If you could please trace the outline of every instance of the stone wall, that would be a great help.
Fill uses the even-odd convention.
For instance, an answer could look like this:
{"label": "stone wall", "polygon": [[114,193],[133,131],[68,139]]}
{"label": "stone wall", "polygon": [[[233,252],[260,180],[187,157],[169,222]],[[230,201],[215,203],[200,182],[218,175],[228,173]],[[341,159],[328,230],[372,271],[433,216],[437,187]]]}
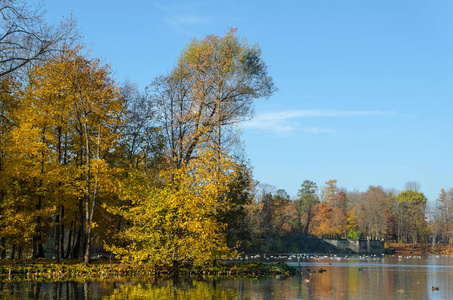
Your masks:
{"label": "stone wall", "polygon": [[334,246],[340,250],[344,252],[351,252],[359,254],[379,254],[384,253],[384,242],[377,240],[359,240],[337,239],[324,239],[324,241]]}

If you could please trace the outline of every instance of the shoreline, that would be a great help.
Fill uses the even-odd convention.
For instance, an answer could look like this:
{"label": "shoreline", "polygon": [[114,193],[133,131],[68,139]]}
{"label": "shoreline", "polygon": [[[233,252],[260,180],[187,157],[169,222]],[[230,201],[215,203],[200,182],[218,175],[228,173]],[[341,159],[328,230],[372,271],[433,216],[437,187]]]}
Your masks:
{"label": "shoreline", "polygon": [[[288,276],[298,274],[297,268],[280,262],[274,263],[250,262],[218,262],[215,266],[209,265],[201,266],[181,265],[176,273],[172,267],[163,265],[133,264],[104,259],[96,260],[89,264],[80,263],[75,260],[64,260],[58,263],[48,259],[38,259],[34,262],[28,259],[22,261],[5,259],[0,261],[0,281],[7,280],[19,280],[44,281],[55,280],[59,281],[122,278],[143,278],[164,279],[205,276],[232,277],[253,277],[277,275],[282,276]],[[389,247],[395,255],[453,255],[453,245],[436,245],[433,250],[432,244],[418,243],[419,244],[390,243]]]}
{"label": "shoreline", "polygon": [[421,254],[426,255],[430,254],[437,255],[446,255],[453,254],[453,245],[443,245],[439,244],[434,246],[434,250],[432,244],[422,243],[413,244],[411,243],[389,243],[389,249],[394,249],[395,254],[403,254],[407,255],[414,254],[420,255]]}
{"label": "shoreline", "polygon": [[25,261],[21,262],[8,260],[10,261],[0,261],[0,281],[5,279],[34,280],[41,280],[46,281],[51,280],[66,281],[75,280],[79,278],[84,280],[89,279],[130,278],[149,278],[160,279],[181,278],[195,276],[244,277],[254,277],[275,275],[288,276],[297,274],[296,268],[283,263],[274,263],[270,264],[260,263],[219,263],[215,266],[193,267],[195,266],[181,266],[176,274],[171,267],[163,266],[153,266],[142,264],[142,265],[117,262],[113,262],[97,261],[87,265],[75,262],[62,262],[58,264],[48,260],[41,260],[34,263]]}

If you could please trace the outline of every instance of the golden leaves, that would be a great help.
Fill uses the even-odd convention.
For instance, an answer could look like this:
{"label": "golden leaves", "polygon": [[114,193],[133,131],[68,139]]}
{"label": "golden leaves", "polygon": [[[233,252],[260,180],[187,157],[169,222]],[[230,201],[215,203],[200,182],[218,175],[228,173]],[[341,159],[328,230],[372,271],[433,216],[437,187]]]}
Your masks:
{"label": "golden leaves", "polygon": [[233,180],[236,167],[234,161],[223,153],[221,162],[217,161],[218,153],[209,149],[203,149],[197,157],[179,169],[168,169],[160,172],[161,184],[153,186],[146,182],[144,175],[134,171],[129,178],[121,184],[121,198],[126,205],[121,210],[113,209],[109,212],[120,214],[133,225],[119,235],[122,241],[129,241],[129,247],[109,246],[111,250],[125,259],[138,262],[145,260],[150,263],[161,263],[170,264],[174,261],[191,261],[198,265],[229,253],[224,234],[225,224],[218,221],[216,217],[217,213],[228,208],[227,201],[219,202],[219,197],[228,192],[228,183]]}
{"label": "golden leaves", "polygon": [[[97,59],[90,59],[81,56],[78,49],[65,49],[60,55],[46,61],[30,70],[28,84],[15,92],[15,98],[19,104],[9,111],[15,118],[15,123],[9,130],[8,142],[1,146],[2,154],[7,154],[2,158],[1,185],[2,193],[6,194],[0,208],[7,212],[0,215],[0,224],[15,219],[33,232],[38,220],[46,220],[55,215],[57,210],[47,208],[65,205],[67,215],[75,212],[81,198],[104,199],[111,197],[116,190],[113,178],[122,170],[111,167],[107,161],[118,135],[114,128],[120,125],[123,102],[111,77],[110,70]],[[83,209],[94,209],[94,202],[88,206],[84,204]],[[31,220],[21,217],[22,213],[31,215]],[[93,229],[97,223],[87,220]],[[9,233],[3,230],[0,234],[4,236]],[[21,200],[27,198],[27,203]]]}

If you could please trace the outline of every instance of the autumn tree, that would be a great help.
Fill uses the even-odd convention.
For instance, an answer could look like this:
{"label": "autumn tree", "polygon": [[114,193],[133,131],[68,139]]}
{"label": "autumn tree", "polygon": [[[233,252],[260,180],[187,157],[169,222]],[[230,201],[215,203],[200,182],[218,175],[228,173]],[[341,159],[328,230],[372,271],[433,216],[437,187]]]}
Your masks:
{"label": "autumn tree", "polygon": [[244,206],[244,210],[245,214],[243,220],[244,227],[243,228],[243,238],[239,249],[247,253],[259,252],[264,244],[264,240],[263,229],[260,221],[261,205],[256,201],[252,201]]}
{"label": "autumn tree", "polygon": [[314,208],[315,212],[313,233],[319,235],[342,235],[346,233],[347,229],[347,201],[345,193],[336,186],[337,180],[333,179],[326,182],[326,186],[323,191],[323,195],[321,203],[315,205]]}
{"label": "autumn tree", "polygon": [[175,168],[180,168],[196,155],[197,151],[203,147],[215,148],[218,153],[227,152],[235,138],[231,134],[231,126],[250,118],[252,114],[253,100],[270,96],[275,90],[272,79],[267,72],[267,68],[261,57],[261,50],[257,45],[249,46],[246,41],[236,36],[235,30],[231,29],[224,37],[211,35],[201,40],[193,40],[182,53],[175,68],[168,75],[157,78],[147,89],[147,94],[157,111],[158,122],[162,130],[167,151],[171,161]]}
{"label": "autumn tree", "polygon": [[350,205],[351,212],[349,212],[350,217],[355,216],[355,221],[356,225],[355,229],[368,237],[379,239],[383,238],[385,234],[386,223],[388,220],[386,216],[386,209],[390,208],[391,202],[391,195],[385,192],[383,188],[379,186],[370,186],[365,193],[360,193]]}
{"label": "autumn tree", "polygon": [[[71,101],[71,114],[74,124],[74,131],[79,142],[75,149],[80,153],[77,159],[79,174],[82,184],[83,196],[79,198],[80,228],[81,233],[79,259],[83,257],[85,263],[89,263],[92,230],[95,226],[94,219],[97,204],[101,197],[107,195],[113,190],[112,176],[118,171],[108,166],[106,158],[114,148],[119,132],[121,117],[124,110],[123,103],[113,80],[108,66],[103,66],[98,59],[88,59],[71,51],[67,51],[63,57],[63,61],[59,61],[53,69],[55,73],[64,74],[65,86],[65,91]],[[56,67],[61,67],[60,72],[55,72]],[[83,218],[83,210],[85,210]]]}
{"label": "autumn tree", "polygon": [[282,189],[277,189],[272,185],[260,183],[255,190],[255,196],[254,200],[244,205],[243,230],[240,249],[247,252],[272,252],[289,251],[287,240],[294,231],[296,218],[295,213],[295,202],[291,201],[286,191]]}
{"label": "autumn tree", "polygon": [[[15,94],[19,85],[11,76],[5,76],[0,79],[0,220],[3,220],[3,214],[6,189],[8,179],[4,172],[4,167],[9,157],[8,146],[11,139],[11,130],[17,125],[17,117],[14,113],[19,103],[18,98]],[[2,227],[0,225],[0,251],[1,253],[0,258],[6,258],[6,238],[5,234],[6,222],[4,222]]]}
{"label": "autumn tree", "polygon": [[[69,213],[78,211],[78,217],[72,224],[78,224],[78,234],[73,233],[76,238],[71,248],[80,250],[71,253],[88,263],[92,230],[95,226],[95,213],[98,201],[109,196],[114,191],[112,177],[118,171],[108,164],[108,158],[113,152],[118,136],[123,103],[112,80],[108,67],[100,65],[99,60],[86,58],[77,50],[67,48],[60,56],[36,68],[30,73],[29,81],[23,92],[19,109],[20,123],[12,132],[11,154],[14,159],[10,159],[11,201],[19,201],[20,197],[15,196],[19,191],[28,199],[27,204],[36,207],[30,215],[35,216],[37,224],[44,223],[42,213],[50,209],[55,213],[55,221],[58,225],[56,234],[56,258],[62,253],[64,209]],[[39,238],[45,231],[35,227],[38,240],[33,242],[40,244]]]}
{"label": "autumn tree", "polygon": [[[434,252],[435,247],[437,243],[441,240],[442,232],[442,218],[441,216],[442,214],[439,208],[438,202],[439,198],[438,198],[436,202],[436,203],[427,205],[426,213],[427,217],[428,225],[429,230],[432,241],[432,252]],[[442,197],[442,193],[441,192],[440,197]],[[443,188],[442,191],[444,191]]]}
{"label": "autumn tree", "polygon": [[294,217],[295,207],[294,202],[291,202],[285,190],[280,189],[272,193],[268,191],[272,190],[271,186],[263,184],[265,185],[261,185],[261,192],[259,196],[257,214],[259,226],[260,240],[263,242],[258,250],[266,252],[277,252],[282,250],[282,237],[286,236],[292,232],[295,216]]}
{"label": "autumn tree", "polygon": [[[26,230],[22,231],[25,236],[33,236],[33,258],[44,255],[42,248],[42,235],[47,233],[46,229],[41,226],[44,222],[45,216],[49,217],[49,213],[43,214],[48,208],[53,206],[52,201],[46,203],[46,199],[52,199],[52,191],[48,188],[53,185],[52,178],[58,178],[57,174],[50,176],[54,168],[52,158],[53,149],[52,144],[53,135],[50,123],[58,119],[48,117],[53,115],[54,108],[50,97],[35,97],[30,93],[36,91],[29,89],[30,85],[25,87],[20,98],[20,104],[15,112],[19,122],[11,131],[11,138],[8,144],[9,157],[7,163],[7,167],[4,171],[8,183],[5,189],[5,199],[3,203],[6,207],[11,208],[5,216],[15,219],[17,223],[26,222],[20,215],[24,213],[32,217],[27,219]],[[27,239],[17,239],[22,242]],[[55,111],[59,108],[55,104]],[[34,81],[30,77],[30,82]],[[40,248],[36,252],[36,247]]]}
{"label": "autumn tree", "polygon": [[328,206],[326,202],[322,202],[314,205],[314,212],[313,225],[312,234],[319,235],[332,235],[336,234],[333,229],[332,223],[331,218],[332,220],[332,208]]}
{"label": "autumn tree", "polygon": [[323,189],[323,193],[322,201],[325,202],[329,203],[331,206],[335,205],[338,193],[340,192],[339,188],[337,186],[337,181],[336,179],[332,179],[325,182],[326,186]]}
{"label": "autumn tree", "polygon": [[[252,117],[254,99],[269,97],[275,90],[272,79],[267,72],[267,67],[261,58],[261,50],[257,45],[249,46],[245,39],[240,39],[232,28],[224,37],[211,35],[201,40],[194,39],[181,54],[177,64],[169,74],[156,78],[146,90],[146,99],[152,108],[156,127],[160,130],[167,159],[167,171],[184,169],[193,159],[197,159],[199,153],[209,149],[217,153],[217,172],[221,173],[221,157],[226,154],[233,154],[238,144],[238,136],[235,125]],[[251,197],[250,189],[251,181],[248,171],[239,154],[229,158],[237,161],[237,178],[229,183],[229,187],[226,192],[228,196],[219,194],[218,202],[223,203],[227,197],[232,210],[217,213],[217,220],[222,223],[228,217],[230,221],[225,231],[230,234],[240,226],[238,221]]]}
{"label": "autumn tree", "polygon": [[241,244],[246,242],[250,237],[246,222],[245,220],[247,212],[247,207],[253,202],[253,189],[256,184],[253,180],[250,168],[246,163],[236,162],[237,169],[235,172],[235,177],[230,182],[226,194],[221,196],[222,199],[226,199],[230,204],[230,208],[227,210],[219,211],[217,214],[218,221],[226,225],[225,230],[228,246],[232,248],[241,247]]}
{"label": "autumn tree", "polygon": [[452,188],[447,191],[441,189],[439,196],[436,200],[434,207],[432,207],[430,224],[435,230],[438,236],[438,240],[443,243],[450,244],[453,242],[452,234],[453,230],[453,192]]}
{"label": "autumn tree", "polygon": [[[64,19],[58,26],[48,26],[43,19],[44,11],[41,5],[34,7],[25,1],[19,0],[12,0],[10,1],[0,1],[0,79],[2,83],[0,90],[2,101],[2,108],[0,112],[0,118],[2,122],[12,130],[12,121],[11,116],[3,109],[14,101],[18,102],[18,97],[14,100],[5,101],[4,95],[9,93],[8,89],[4,89],[4,83],[14,77],[14,81],[22,83],[26,85],[28,73],[33,69],[33,65],[39,65],[54,55],[58,55],[62,48],[63,43],[68,45],[79,39],[78,33],[76,28],[75,21],[71,18]],[[0,205],[12,205],[11,199],[19,199],[9,193],[13,190],[7,191],[3,188],[1,192],[3,196]],[[11,187],[11,178],[4,174],[3,186]],[[8,193],[12,197],[7,204],[5,198]],[[43,228],[37,227],[34,231],[42,231]],[[34,226],[25,226],[28,230]],[[20,239],[21,243],[28,239]],[[42,247],[39,255],[43,255]],[[4,158],[2,164],[7,164]],[[3,137],[7,134],[3,130]],[[6,152],[2,147],[2,154]],[[0,165],[0,174],[3,168]],[[6,210],[11,213],[15,210]],[[30,219],[30,213],[28,212],[28,219]]]}
{"label": "autumn tree", "polygon": [[160,175],[161,183],[157,185],[151,183],[139,172],[125,180],[121,185],[120,192],[120,198],[124,200],[125,205],[118,208],[107,208],[113,213],[120,215],[130,222],[131,226],[119,233],[119,239],[117,244],[108,246],[108,249],[124,260],[140,263],[144,262],[153,265],[159,263],[174,267],[175,273],[183,262],[189,262],[198,265],[206,263],[212,263],[217,259],[230,253],[226,243],[224,231],[226,224],[221,222],[216,218],[217,213],[230,209],[230,203],[227,198],[222,202],[218,201],[219,197],[227,195],[232,182],[237,178],[235,162],[226,155],[221,156],[222,166],[218,169],[217,154],[214,150],[205,149],[199,153],[197,159],[192,160],[182,168],[164,170]]}
{"label": "autumn tree", "polygon": [[[392,211],[391,207],[385,209],[385,219],[384,238],[387,240],[397,240],[398,238],[396,232],[396,224],[395,217],[392,213]],[[395,201],[394,197],[392,197],[392,201]]]}
{"label": "autumn tree", "polygon": [[[153,182],[158,181],[158,174],[164,167],[163,137],[161,129],[156,125],[154,109],[151,102],[139,91],[136,85],[126,80],[119,88],[119,94],[124,103],[124,110],[119,132],[122,133],[116,143],[116,151],[109,156],[109,164],[119,168],[123,171],[117,176],[119,181],[125,180],[137,172],[143,173],[142,176],[147,177],[149,182]],[[113,236],[123,229],[127,226],[127,221],[119,215],[103,213],[104,220],[102,221],[107,225],[104,231],[106,236],[105,241],[110,243]],[[108,206],[112,206],[125,205],[118,197],[114,197],[109,201]]]}
{"label": "autumn tree", "polygon": [[118,143],[121,150],[119,153],[124,157],[116,157],[117,163],[124,162],[126,167],[137,169],[141,169],[147,173],[157,170],[163,155],[163,137],[161,129],[155,123],[155,111],[151,102],[140,92],[135,84],[126,81],[120,88],[120,95],[124,102],[125,110],[121,130],[122,134]]}
{"label": "autumn tree", "polygon": [[[346,206],[343,207],[339,206],[333,206],[331,216],[331,224],[334,234],[344,237],[346,236],[347,230],[347,215]],[[346,203],[346,197],[344,192],[340,192],[338,195],[337,199],[338,203]]]}
{"label": "autumn tree", "polygon": [[[0,233],[3,246],[7,243],[12,246],[12,256],[17,252],[20,259],[23,250],[28,250],[33,243],[33,257],[44,255],[42,245],[42,235],[48,232],[49,226],[41,220],[50,215],[51,209],[42,207],[41,203],[45,193],[45,179],[41,171],[43,167],[42,163],[45,155],[45,136],[40,129],[39,119],[24,97],[22,89],[16,89],[13,94],[13,86],[8,78],[4,77],[2,89],[2,137],[1,146],[2,158],[0,170],[1,181],[0,224],[2,229]],[[35,129],[30,127],[36,121]],[[39,253],[35,250],[39,244]]]}

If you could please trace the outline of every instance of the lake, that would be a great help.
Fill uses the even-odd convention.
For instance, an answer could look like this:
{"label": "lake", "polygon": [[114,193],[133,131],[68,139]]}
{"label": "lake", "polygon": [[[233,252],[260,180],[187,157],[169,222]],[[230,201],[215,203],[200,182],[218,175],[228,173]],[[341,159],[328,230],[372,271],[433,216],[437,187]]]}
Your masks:
{"label": "lake", "polygon": [[[453,299],[453,256],[446,255],[414,256],[382,255],[303,255],[299,262],[302,274],[286,278],[271,276],[255,278],[207,278],[171,280],[156,280],[112,278],[103,280],[62,282],[16,282],[6,280],[0,283],[0,299],[56,299],[60,300],[79,299],[239,299],[402,299]],[[284,262],[295,267],[300,267],[296,256],[268,255],[254,258],[242,258],[242,261]]]}

